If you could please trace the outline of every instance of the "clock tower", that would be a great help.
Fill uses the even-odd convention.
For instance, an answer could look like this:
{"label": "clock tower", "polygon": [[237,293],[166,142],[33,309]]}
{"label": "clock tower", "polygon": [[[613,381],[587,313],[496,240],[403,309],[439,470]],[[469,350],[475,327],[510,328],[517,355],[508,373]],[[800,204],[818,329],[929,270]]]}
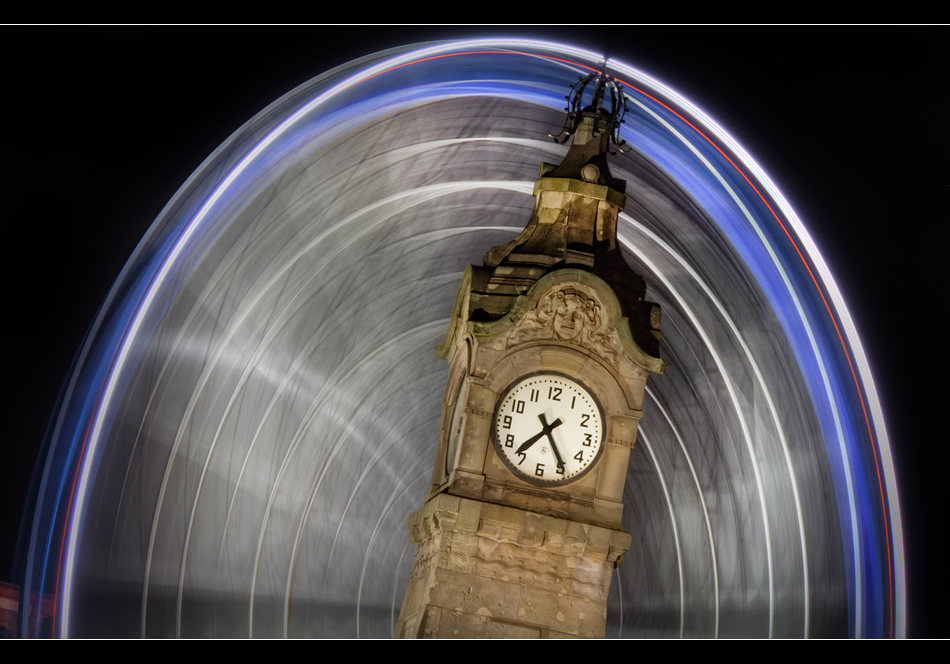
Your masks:
{"label": "clock tower", "polygon": [[666,363],[659,358],[660,307],[644,301],[645,281],[628,266],[617,243],[617,218],[625,203],[625,182],[611,177],[606,157],[611,144],[623,145],[618,132],[625,108],[621,85],[605,74],[591,74],[573,86],[563,138],[573,142],[560,165],[543,164],[534,189],[535,207],[526,227],[515,240],[489,250],[481,266],[468,266],[461,281],[448,332],[436,352],[450,364],[436,464],[425,504],[409,518],[409,537],[416,548],[414,564],[395,634],[397,638],[513,638],[604,637],[606,622],[606,604],[613,568],[621,562],[632,537],[621,528],[622,498],[630,453],[635,443],[647,376],[664,371]]}

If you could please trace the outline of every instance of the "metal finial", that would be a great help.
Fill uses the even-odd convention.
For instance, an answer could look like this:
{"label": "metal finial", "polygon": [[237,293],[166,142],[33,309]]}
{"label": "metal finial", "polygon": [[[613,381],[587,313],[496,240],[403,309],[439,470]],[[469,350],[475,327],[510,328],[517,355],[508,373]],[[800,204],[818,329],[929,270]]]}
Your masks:
{"label": "metal finial", "polygon": [[[594,133],[598,134],[602,131],[608,131],[613,142],[620,149],[626,142],[619,137],[619,129],[627,110],[622,84],[607,74],[605,60],[602,71],[593,71],[585,77],[581,77],[571,88],[570,94],[565,98],[569,100],[569,105],[566,109],[567,115],[563,129],[559,134],[549,134],[557,143],[565,143],[576,131],[583,117],[592,117],[594,121]],[[591,103],[584,104],[585,93],[587,93]],[[605,104],[609,96],[609,106]]]}

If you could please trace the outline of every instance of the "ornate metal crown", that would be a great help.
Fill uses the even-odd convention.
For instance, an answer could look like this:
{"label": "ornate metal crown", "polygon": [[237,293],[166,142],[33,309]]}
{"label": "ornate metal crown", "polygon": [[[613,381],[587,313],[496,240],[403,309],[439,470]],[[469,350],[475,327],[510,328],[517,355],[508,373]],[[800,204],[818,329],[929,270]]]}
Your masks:
{"label": "ornate metal crown", "polygon": [[[609,132],[611,141],[620,149],[626,142],[619,137],[620,126],[625,122],[624,118],[627,108],[622,84],[606,73],[606,62],[603,72],[593,71],[585,77],[579,77],[565,98],[570,104],[563,109],[568,113],[562,130],[558,135],[548,134],[555,142],[564,143],[575,133],[583,117],[594,118],[594,135],[604,131]],[[604,104],[609,96],[609,105]],[[585,94],[589,102],[585,105]]]}

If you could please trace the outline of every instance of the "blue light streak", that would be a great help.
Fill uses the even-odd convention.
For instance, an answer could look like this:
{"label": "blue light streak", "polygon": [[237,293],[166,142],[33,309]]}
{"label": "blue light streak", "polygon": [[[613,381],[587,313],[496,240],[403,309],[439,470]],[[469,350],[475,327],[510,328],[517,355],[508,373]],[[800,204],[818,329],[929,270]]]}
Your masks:
{"label": "blue light streak", "polygon": [[[523,40],[475,40],[406,50],[319,78],[274,104],[212,154],[163,211],[123,271],[98,316],[70,378],[52,433],[30,542],[25,592],[59,592],[62,635],[69,635],[71,584],[89,493],[119,400],[149,337],[186,276],[236,213],[293,165],[300,154],[396,110],[440,99],[474,95],[496,96],[555,109],[563,104],[564,81],[583,68],[559,61],[564,58],[594,67],[601,56],[559,45]],[[752,273],[789,339],[822,431],[832,472],[849,577],[851,634],[868,637],[905,634],[901,527],[893,467],[881,411],[867,362],[847,309],[829,270],[803,225],[776,188],[736,141],[677,92],[621,63],[610,63],[619,76],[657,99],[628,88],[632,103],[623,136],[693,198]],[[883,497],[877,479],[877,463],[883,469]],[[142,594],[148,598],[148,570]],[[147,619],[143,598],[142,633]]]}

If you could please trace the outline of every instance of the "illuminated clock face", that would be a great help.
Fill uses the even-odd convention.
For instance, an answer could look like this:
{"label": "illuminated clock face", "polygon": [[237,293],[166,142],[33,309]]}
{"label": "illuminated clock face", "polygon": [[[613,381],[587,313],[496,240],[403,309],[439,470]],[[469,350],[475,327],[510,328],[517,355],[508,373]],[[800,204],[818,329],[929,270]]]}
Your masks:
{"label": "illuminated clock face", "polygon": [[600,405],[586,388],[574,380],[555,374],[536,374],[517,381],[499,398],[493,422],[493,441],[496,451],[510,469],[521,478],[534,484],[547,485],[565,484],[574,481],[591,469],[603,449],[604,419]]}

